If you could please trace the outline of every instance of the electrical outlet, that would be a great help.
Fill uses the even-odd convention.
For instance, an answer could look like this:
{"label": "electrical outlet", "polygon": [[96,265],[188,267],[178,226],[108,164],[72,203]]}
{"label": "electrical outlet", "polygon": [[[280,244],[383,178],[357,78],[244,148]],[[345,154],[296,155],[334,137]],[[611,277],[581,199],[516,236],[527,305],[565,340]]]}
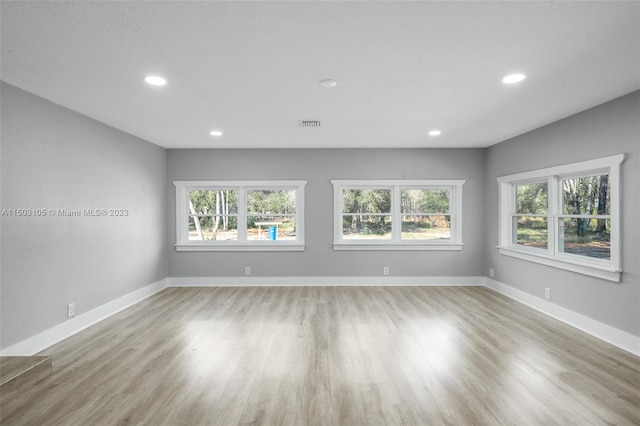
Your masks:
{"label": "electrical outlet", "polygon": [[389,267],[385,266],[384,268],[383,266],[383,275],[389,275]]}
{"label": "electrical outlet", "polygon": [[494,268],[489,268],[489,277],[491,278],[495,278],[495,272]]}
{"label": "electrical outlet", "polygon": [[247,266],[246,268],[245,266],[245,275],[251,275],[251,267]]}
{"label": "electrical outlet", "polygon": [[545,298],[548,300],[550,300],[551,296],[551,292],[550,288],[545,288]]}
{"label": "electrical outlet", "polygon": [[67,305],[67,318],[73,318],[75,315],[75,303],[71,303]]}

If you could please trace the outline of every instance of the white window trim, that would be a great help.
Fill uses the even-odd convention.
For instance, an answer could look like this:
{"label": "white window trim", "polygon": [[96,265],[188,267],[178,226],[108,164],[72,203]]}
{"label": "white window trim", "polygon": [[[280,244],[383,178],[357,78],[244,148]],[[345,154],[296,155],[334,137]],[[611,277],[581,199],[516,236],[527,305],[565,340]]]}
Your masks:
{"label": "white window trim", "polygon": [[[461,251],[463,247],[462,238],[462,185],[466,182],[463,180],[332,180],[331,182],[334,187],[334,250],[437,250],[441,251],[454,250]],[[450,207],[451,223],[451,240],[446,242],[435,240],[400,240],[400,228],[396,222],[401,218],[400,205],[400,191],[404,189],[428,189],[446,189],[451,191]],[[392,190],[392,210],[391,214],[394,219],[392,230],[392,240],[343,240],[342,219],[342,189],[362,189],[364,188],[388,188]]]}
{"label": "white window trim", "polygon": [[[173,181],[176,188],[176,242],[175,246],[177,251],[301,251],[305,250],[304,199],[304,189],[307,181],[281,181]],[[238,241],[188,241],[188,219],[190,215],[188,207],[189,191],[201,189],[231,189],[238,190]],[[246,240],[245,232],[246,228],[246,203],[245,199],[246,191],[253,189],[296,189],[296,240]]]}
{"label": "white window trim", "polygon": [[[624,153],[607,157],[500,177],[497,180],[499,184],[499,249],[500,254],[615,282],[620,282],[622,273],[621,256],[621,211],[620,207],[621,201],[620,166],[626,157]],[[557,230],[558,217],[561,216],[562,195],[559,190],[559,183],[562,178],[594,175],[600,173],[609,174],[610,217],[611,223],[610,250],[610,260],[597,259],[557,251],[559,236]],[[513,230],[511,220],[515,203],[515,185],[536,182],[547,182],[549,203],[548,222],[548,249],[538,249],[521,246],[513,243]]]}

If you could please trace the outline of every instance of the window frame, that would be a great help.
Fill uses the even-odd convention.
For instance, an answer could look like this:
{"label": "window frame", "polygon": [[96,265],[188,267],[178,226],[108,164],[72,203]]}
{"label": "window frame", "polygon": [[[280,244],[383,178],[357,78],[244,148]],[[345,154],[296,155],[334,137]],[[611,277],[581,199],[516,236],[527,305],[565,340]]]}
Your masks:
{"label": "window frame", "polygon": [[[548,202],[546,214],[532,214],[518,213],[516,208],[517,196],[517,186],[532,185],[543,183],[547,184],[547,189],[548,199],[552,196],[551,187],[549,184],[548,179],[534,178],[536,179],[529,179],[522,181],[513,182],[512,189],[512,201],[514,209],[510,215],[511,217],[511,231],[512,231],[510,243],[524,251],[531,251],[535,253],[541,250],[548,250],[549,246],[549,240],[553,237],[550,233],[550,222],[553,220],[549,208],[549,202]],[[527,246],[517,244],[517,227],[513,219],[517,217],[544,217],[547,221],[547,248],[543,249]]]}
{"label": "window frame", "polygon": [[[175,246],[177,251],[303,251],[305,247],[305,238],[304,209],[305,195],[304,191],[307,181],[299,180],[278,180],[274,181],[173,181],[176,191],[176,242]],[[295,215],[296,231],[296,240],[247,240],[246,235],[248,211],[247,192],[253,190],[282,190],[281,189],[296,190],[296,211]],[[208,240],[200,241],[189,240],[189,218],[191,214],[189,210],[189,193],[194,190],[232,190],[237,191],[237,227],[238,239],[225,241]]]}
{"label": "window frame", "polygon": [[[601,158],[504,176],[497,178],[499,186],[499,222],[498,248],[500,254],[615,282],[620,282],[622,273],[621,254],[621,165],[626,157],[625,153]],[[563,214],[563,202],[562,181],[566,179],[608,174],[608,192],[610,199],[610,259],[601,259],[560,251],[560,243],[561,239],[559,222],[560,218],[575,216]],[[548,242],[546,249],[517,245],[515,241],[513,218],[516,213],[516,186],[526,184],[548,182],[547,228]]]}
{"label": "window frame", "polygon": [[[462,250],[463,246],[462,237],[462,185],[466,182],[462,180],[331,180],[333,187],[334,238],[333,245],[334,250],[441,250],[445,251],[454,250]],[[344,240],[343,235],[343,205],[342,192],[346,189],[391,189],[391,200],[392,236],[390,240]],[[451,237],[449,241],[435,240],[401,240],[402,223],[401,200],[401,191],[407,189],[450,190],[449,214],[451,218]]]}

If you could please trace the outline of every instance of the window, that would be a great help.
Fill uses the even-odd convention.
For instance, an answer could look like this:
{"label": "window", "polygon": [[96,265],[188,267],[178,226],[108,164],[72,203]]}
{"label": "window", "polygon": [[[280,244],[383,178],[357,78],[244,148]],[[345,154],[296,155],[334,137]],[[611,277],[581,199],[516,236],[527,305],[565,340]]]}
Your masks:
{"label": "window", "polygon": [[512,226],[516,229],[514,243],[526,247],[548,248],[548,184],[544,182],[538,183],[519,184],[515,185],[515,211],[512,217]]}
{"label": "window", "polygon": [[177,242],[176,247],[178,251],[201,251],[222,250],[226,251],[255,250],[277,251],[282,250],[304,250],[304,193],[305,181],[176,181],[176,228]]}
{"label": "window", "polygon": [[396,181],[334,180],[334,250],[462,250],[461,212],[463,180],[437,181]]}
{"label": "window", "polygon": [[500,194],[500,224],[499,247],[501,254],[619,282],[621,274],[620,237],[620,165],[624,160],[624,154],[498,178]]}

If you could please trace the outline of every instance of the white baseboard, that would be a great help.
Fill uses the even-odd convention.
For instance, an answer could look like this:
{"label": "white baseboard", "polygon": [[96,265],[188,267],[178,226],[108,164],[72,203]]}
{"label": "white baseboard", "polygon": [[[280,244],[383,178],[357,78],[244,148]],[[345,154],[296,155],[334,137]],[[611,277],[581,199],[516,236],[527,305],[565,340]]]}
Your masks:
{"label": "white baseboard", "polygon": [[31,356],[96,323],[158,292],[167,287],[167,281],[164,279],[132,292],[112,301],[97,307],[89,311],[67,320],[49,329],[15,344],[4,349],[0,350],[0,356]]}
{"label": "white baseboard", "polygon": [[205,287],[266,286],[288,287],[301,286],[481,286],[485,285],[484,277],[475,276],[465,277],[427,277],[373,276],[339,277],[332,276],[322,277],[263,277],[245,276],[243,277],[171,277],[167,278],[169,287]]}
{"label": "white baseboard", "polygon": [[615,346],[634,354],[640,356],[640,337],[608,325],[545,300],[490,278],[486,278],[486,286],[506,296],[541,312],[589,334]]}

